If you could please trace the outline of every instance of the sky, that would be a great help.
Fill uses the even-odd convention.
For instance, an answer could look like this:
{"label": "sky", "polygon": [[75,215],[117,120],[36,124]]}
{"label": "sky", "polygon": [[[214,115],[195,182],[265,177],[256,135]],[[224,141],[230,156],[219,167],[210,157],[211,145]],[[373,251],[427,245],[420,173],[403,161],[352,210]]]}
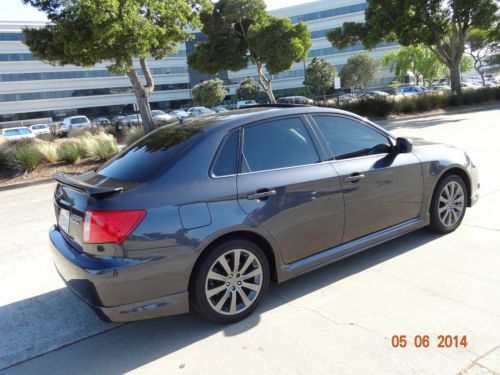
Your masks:
{"label": "sky", "polygon": [[[46,20],[45,15],[29,5],[24,5],[21,0],[0,0],[2,10],[0,14],[0,19],[6,21],[42,21]],[[268,6],[268,10],[276,9],[300,4],[309,2],[314,0],[265,0]]]}

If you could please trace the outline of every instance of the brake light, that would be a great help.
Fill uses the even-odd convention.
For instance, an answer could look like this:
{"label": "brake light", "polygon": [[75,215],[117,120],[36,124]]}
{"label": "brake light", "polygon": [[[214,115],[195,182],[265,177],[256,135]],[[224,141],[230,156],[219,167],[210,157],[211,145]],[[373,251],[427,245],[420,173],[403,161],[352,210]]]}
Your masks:
{"label": "brake light", "polygon": [[109,211],[99,211],[87,210],[84,217],[83,234],[83,242],[88,244],[105,243],[123,243],[144,218],[147,212],[143,210]]}

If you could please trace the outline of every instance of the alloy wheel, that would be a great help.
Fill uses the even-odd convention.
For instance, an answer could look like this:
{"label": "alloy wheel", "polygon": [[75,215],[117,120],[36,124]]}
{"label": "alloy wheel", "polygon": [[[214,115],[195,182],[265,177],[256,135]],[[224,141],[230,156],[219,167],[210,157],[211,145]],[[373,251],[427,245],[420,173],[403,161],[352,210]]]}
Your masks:
{"label": "alloy wheel", "polygon": [[263,271],[262,266],[257,257],[248,250],[240,249],[233,249],[218,257],[211,266],[206,278],[205,287],[205,295],[211,307],[217,312],[224,315],[236,315],[248,309],[256,300],[261,290],[263,281]]}
{"label": "alloy wheel", "polygon": [[458,223],[462,216],[464,211],[465,197],[463,188],[457,181],[451,181],[444,186],[439,197],[438,210],[439,219],[444,226],[448,227],[452,227]]}

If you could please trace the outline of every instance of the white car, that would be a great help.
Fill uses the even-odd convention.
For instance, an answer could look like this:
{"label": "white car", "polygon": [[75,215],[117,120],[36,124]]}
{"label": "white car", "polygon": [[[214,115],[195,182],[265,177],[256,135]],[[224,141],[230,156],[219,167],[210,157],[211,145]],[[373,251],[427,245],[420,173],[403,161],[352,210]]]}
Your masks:
{"label": "white car", "polygon": [[25,139],[32,139],[36,137],[36,136],[29,128],[25,127],[15,127],[13,128],[9,128],[1,129],[0,131],[0,135],[2,135],[6,140],[11,141],[15,141]]}
{"label": "white car", "polygon": [[51,134],[50,127],[46,124],[36,124],[29,126],[29,129],[36,135],[47,135]]}
{"label": "white car", "polygon": [[248,106],[255,105],[257,104],[255,100],[241,100],[243,101],[238,101],[236,105],[236,109],[240,109],[245,107]]}
{"label": "white car", "polygon": [[166,123],[172,121],[173,117],[165,112],[161,110],[152,110],[151,112],[153,119],[155,122]]}
{"label": "white car", "polygon": [[90,120],[85,116],[72,116],[64,119],[61,125],[61,131],[63,134],[67,134],[73,131],[78,130],[91,129],[92,126]]}
{"label": "white car", "polygon": [[215,112],[205,107],[193,107],[188,110],[189,117],[200,117],[204,115],[210,114],[214,114]]}

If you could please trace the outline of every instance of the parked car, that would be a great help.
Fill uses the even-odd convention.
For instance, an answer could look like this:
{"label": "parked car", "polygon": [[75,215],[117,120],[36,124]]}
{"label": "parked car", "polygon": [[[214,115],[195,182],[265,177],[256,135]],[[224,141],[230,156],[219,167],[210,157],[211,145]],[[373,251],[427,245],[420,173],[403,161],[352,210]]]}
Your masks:
{"label": "parked car", "polygon": [[130,115],[126,116],[124,120],[123,119],[123,124],[129,127],[142,125],[142,118],[140,114],[132,114],[134,115]]}
{"label": "parked car", "polygon": [[120,127],[124,125],[124,122],[126,118],[126,116],[118,115],[116,116],[114,116],[111,120],[111,124],[117,127]]}
{"label": "parked car", "polygon": [[429,87],[428,91],[432,93],[446,93],[451,92],[451,87],[446,85],[436,85]]}
{"label": "parked car", "polygon": [[189,113],[187,111],[181,110],[174,110],[168,113],[170,114],[170,115],[178,119],[185,118],[189,117]]}
{"label": "parked car", "polygon": [[363,98],[367,98],[384,97],[388,96],[390,95],[386,92],[378,90],[373,90],[375,91],[370,91],[360,95],[359,97]]}
{"label": "parked car", "polygon": [[108,118],[104,117],[98,117],[92,121],[92,124],[95,126],[106,126],[111,124],[111,122]]}
{"label": "parked car", "polygon": [[236,109],[240,109],[245,107],[248,106],[256,105],[258,103],[254,100],[241,100],[236,103]]}
{"label": "parked car", "polygon": [[423,87],[419,86],[408,86],[404,87],[400,87],[397,91],[397,94],[402,95],[418,95],[427,93],[427,89]]}
{"label": "parked car", "polygon": [[152,110],[151,113],[152,113],[153,121],[157,124],[165,124],[173,120],[173,117],[161,110]]}
{"label": "parked car", "polygon": [[226,107],[222,106],[217,106],[213,108],[212,107],[212,111],[216,112],[217,113],[226,112],[229,110]]}
{"label": "parked car", "polygon": [[65,117],[61,125],[61,132],[63,135],[71,132],[77,130],[91,129],[92,126],[90,120],[85,116],[73,116],[69,117]]}
{"label": "parked car", "polygon": [[28,127],[36,136],[50,135],[51,134],[51,130],[49,126],[46,124],[35,124]]}
{"label": "parked car", "polygon": [[288,97],[283,97],[278,99],[276,103],[287,104],[293,104],[312,105],[314,101],[303,96],[290,96]]}
{"label": "parked car", "polygon": [[68,286],[105,320],[120,322],[184,313],[191,309],[216,322],[233,323],[250,315],[263,299],[271,279],[279,283],[425,226],[439,233],[450,233],[460,226],[467,208],[477,203],[479,186],[477,168],[468,155],[460,149],[434,143],[395,137],[369,120],[345,111],[314,107],[277,108],[266,106],[193,119],[188,126],[179,124],[155,130],[96,170],[76,176],[60,174],[56,176],[55,203],[57,223],[49,233],[55,265]]}
{"label": "parked car", "polygon": [[193,107],[188,110],[189,117],[200,117],[209,114],[214,114],[215,112],[205,107]]}
{"label": "parked car", "polygon": [[33,133],[29,128],[25,127],[11,127],[13,128],[8,128],[0,129],[0,135],[4,137],[4,139],[8,140],[9,141],[16,141],[24,139],[31,139],[36,138],[36,134]]}

